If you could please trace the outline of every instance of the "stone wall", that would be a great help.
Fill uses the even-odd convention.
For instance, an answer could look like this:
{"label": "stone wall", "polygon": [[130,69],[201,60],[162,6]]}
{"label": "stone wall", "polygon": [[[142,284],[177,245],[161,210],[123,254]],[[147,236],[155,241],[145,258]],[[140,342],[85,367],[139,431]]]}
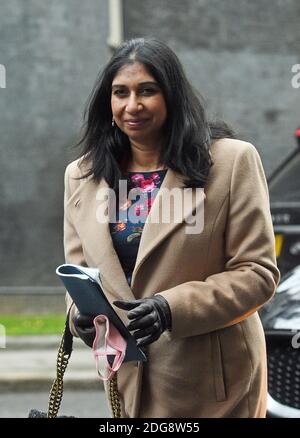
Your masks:
{"label": "stone wall", "polygon": [[0,0],[0,63],[6,68],[6,88],[0,88],[0,210],[0,286],[35,286],[60,284],[55,275],[55,267],[64,261],[62,241],[63,176],[65,165],[72,160],[74,154],[70,148],[77,136],[85,103],[92,88],[98,72],[108,59],[109,53],[106,42],[108,34],[107,1],[89,0],[85,2],[78,0],[53,0],[49,2],[37,0]]}

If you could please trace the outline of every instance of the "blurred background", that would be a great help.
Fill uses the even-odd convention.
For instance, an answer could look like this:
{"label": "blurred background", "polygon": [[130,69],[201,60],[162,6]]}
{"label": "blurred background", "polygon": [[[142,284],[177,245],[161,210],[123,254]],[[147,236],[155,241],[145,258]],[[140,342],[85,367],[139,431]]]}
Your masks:
{"label": "blurred background", "polygon": [[63,262],[63,177],[65,166],[76,157],[72,146],[78,137],[84,107],[99,72],[119,44],[125,39],[133,37],[154,36],[166,42],[178,55],[191,82],[206,100],[210,117],[222,117],[236,130],[240,138],[251,142],[258,148],[268,177],[295,147],[294,132],[300,121],[300,89],[292,86],[292,67],[299,63],[300,31],[300,0],[180,0],[50,0],[0,0],[0,60],[2,76],[0,83],[0,269],[0,321],[10,336],[29,335],[39,333],[54,335],[63,327],[64,291],[55,275],[55,268]]}

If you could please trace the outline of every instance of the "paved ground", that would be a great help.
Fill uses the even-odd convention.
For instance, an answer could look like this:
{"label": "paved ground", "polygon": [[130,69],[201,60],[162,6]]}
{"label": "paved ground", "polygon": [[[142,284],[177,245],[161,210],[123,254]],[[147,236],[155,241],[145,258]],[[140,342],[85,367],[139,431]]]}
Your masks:
{"label": "paved ground", "polygon": [[[80,418],[99,418],[110,417],[109,411],[105,400],[104,391],[80,391],[66,390],[64,396],[60,411],[60,414],[65,415],[71,415]],[[47,410],[48,400],[48,392],[22,392],[18,393],[8,393],[0,394],[0,418],[27,418],[30,409],[35,408],[45,411]]]}
{"label": "paved ground", "polygon": [[[0,393],[4,391],[40,390],[49,388],[55,376],[57,351],[59,343],[59,338],[43,336],[44,337],[8,338],[5,350],[0,348]],[[65,381],[71,388],[78,389],[88,389],[103,388],[102,383],[97,376],[94,358],[90,349],[84,345],[81,341],[76,339],[74,343],[73,351],[65,376]]]}
{"label": "paved ground", "polygon": [[[7,417],[14,418],[27,417],[30,409],[35,408],[42,410],[47,410],[49,392],[55,375],[57,351],[60,339],[59,337],[47,336],[35,337],[12,337],[6,339],[6,348],[0,348],[0,417]],[[79,340],[75,338],[72,355],[64,378],[65,386],[64,396],[61,409],[62,414],[80,417],[109,417],[109,412],[106,402],[102,383],[98,377],[96,371],[94,358],[90,349]]]}

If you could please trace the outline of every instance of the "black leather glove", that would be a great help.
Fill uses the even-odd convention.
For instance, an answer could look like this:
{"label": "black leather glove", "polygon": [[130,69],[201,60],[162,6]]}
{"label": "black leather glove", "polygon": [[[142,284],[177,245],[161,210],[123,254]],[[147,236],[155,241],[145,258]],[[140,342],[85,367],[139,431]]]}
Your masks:
{"label": "black leather glove", "polygon": [[163,296],[159,295],[153,296],[155,297],[129,301],[114,301],[113,304],[122,309],[128,311],[127,317],[131,321],[127,327],[130,331],[135,330],[133,335],[136,340],[139,347],[148,345],[157,340],[166,329],[171,329],[171,312],[168,303]]}
{"label": "black leather glove", "polygon": [[77,312],[74,316],[73,318],[73,322],[77,332],[79,336],[84,342],[87,346],[92,347],[96,334],[96,330],[94,325],[93,324],[94,317]]}

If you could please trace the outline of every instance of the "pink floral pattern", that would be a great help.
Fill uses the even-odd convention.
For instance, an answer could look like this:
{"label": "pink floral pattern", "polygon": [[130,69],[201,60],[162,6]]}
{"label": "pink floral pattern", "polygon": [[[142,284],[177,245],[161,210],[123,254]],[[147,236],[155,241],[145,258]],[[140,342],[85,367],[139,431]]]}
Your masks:
{"label": "pink floral pattern", "polygon": [[[132,189],[139,189],[142,193],[137,200],[131,201],[127,199],[117,212],[117,219],[116,223],[111,223],[110,228],[112,239],[128,281],[130,285],[131,274],[134,267],[140,240],[145,222],[153,204],[157,192],[161,185],[167,170],[152,172],[129,172],[124,175],[127,178],[128,192]],[[130,208],[133,209],[135,217],[138,218],[134,223],[130,222],[128,212]],[[123,219],[126,215],[126,220]]]}

